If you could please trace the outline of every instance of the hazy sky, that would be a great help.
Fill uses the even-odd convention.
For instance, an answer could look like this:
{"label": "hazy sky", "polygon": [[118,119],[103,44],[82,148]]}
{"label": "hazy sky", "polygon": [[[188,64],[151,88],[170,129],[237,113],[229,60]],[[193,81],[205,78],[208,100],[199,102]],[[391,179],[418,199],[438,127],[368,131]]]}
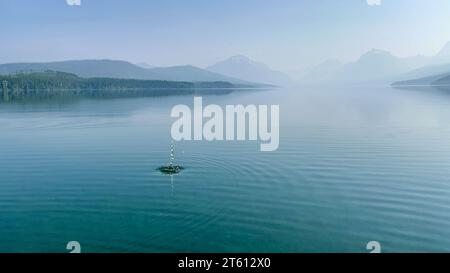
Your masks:
{"label": "hazy sky", "polygon": [[78,0],[0,0],[0,63],[11,62],[104,58],[127,60],[133,62],[145,62],[151,65],[163,65],[190,64],[203,67],[235,54],[242,54],[281,70],[292,70],[315,64],[330,58],[336,58],[345,61],[353,60],[371,48],[387,49],[397,56],[434,55],[450,38],[450,0],[380,0],[361,0],[146,0],[81,0],[81,5],[68,5],[67,1],[77,4]]}

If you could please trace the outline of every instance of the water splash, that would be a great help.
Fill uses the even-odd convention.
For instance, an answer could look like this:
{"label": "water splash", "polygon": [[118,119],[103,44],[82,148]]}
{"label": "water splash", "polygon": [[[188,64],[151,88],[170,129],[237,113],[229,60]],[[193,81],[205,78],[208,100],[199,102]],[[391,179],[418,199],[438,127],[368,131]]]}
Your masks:
{"label": "water splash", "polygon": [[174,147],[173,140],[171,144],[171,148],[170,151],[171,149],[169,160],[169,167],[173,167],[174,155]]}
{"label": "water splash", "polygon": [[171,175],[180,173],[184,168],[184,167],[178,165],[174,165],[175,156],[174,155],[174,145],[173,141],[172,141],[170,149],[170,153],[168,166],[162,166],[157,169],[162,173]]}

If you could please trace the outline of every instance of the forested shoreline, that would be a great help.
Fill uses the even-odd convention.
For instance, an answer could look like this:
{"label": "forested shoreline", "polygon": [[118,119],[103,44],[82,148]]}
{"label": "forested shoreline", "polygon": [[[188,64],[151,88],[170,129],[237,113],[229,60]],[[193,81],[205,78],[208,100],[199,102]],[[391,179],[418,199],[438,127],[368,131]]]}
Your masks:
{"label": "forested shoreline", "polygon": [[183,94],[190,94],[198,92],[215,92],[219,93],[230,92],[226,90],[245,88],[257,88],[256,86],[244,85],[238,85],[227,82],[185,82],[154,80],[121,79],[109,78],[81,78],[74,74],[55,71],[45,71],[43,72],[19,73],[8,75],[0,75],[0,85],[3,101],[15,100],[25,98],[41,98],[75,96],[106,97],[150,96],[178,95]]}
{"label": "forested shoreline", "polygon": [[[81,78],[74,74],[52,71],[46,71],[44,72],[21,73],[9,75],[0,75],[0,81],[3,82],[2,88],[7,88],[11,93],[18,92],[37,91],[41,90],[45,91],[58,90],[127,90],[160,89],[173,89],[196,88],[232,88],[251,87],[249,86],[239,86],[226,82],[182,82],[172,81],[150,80],[121,79],[107,78]],[[7,82],[5,86],[4,81]]]}

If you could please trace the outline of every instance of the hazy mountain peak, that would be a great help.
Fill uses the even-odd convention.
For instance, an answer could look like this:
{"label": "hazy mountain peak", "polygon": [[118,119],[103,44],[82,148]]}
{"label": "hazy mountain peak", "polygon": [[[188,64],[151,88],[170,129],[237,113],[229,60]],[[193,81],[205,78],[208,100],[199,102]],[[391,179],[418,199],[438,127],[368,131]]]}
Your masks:
{"label": "hazy mountain peak", "polygon": [[225,75],[236,78],[238,78],[252,82],[257,82],[269,84],[284,85],[289,84],[291,80],[287,75],[281,72],[270,69],[267,65],[259,62],[254,61],[247,57],[242,55],[236,55],[224,60],[219,62],[206,68],[207,70]]}
{"label": "hazy mountain peak", "polygon": [[396,58],[388,51],[374,48],[370,50],[362,55],[361,55],[360,59],[370,58],[374,58],[387,57]]}
{"label": "hazy mountain peak", "polygon": [[252,61],[247,57],[243,55],[234,55],[236,56],[231,56],[229,59],[229,60],[234,61],[250,62]]}

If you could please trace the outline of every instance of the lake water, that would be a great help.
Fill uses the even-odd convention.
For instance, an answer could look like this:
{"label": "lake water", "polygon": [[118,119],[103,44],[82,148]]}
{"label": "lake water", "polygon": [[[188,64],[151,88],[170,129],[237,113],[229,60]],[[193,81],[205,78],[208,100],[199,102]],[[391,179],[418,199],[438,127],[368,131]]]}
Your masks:
{"label": "lake water", "polygon": [[20,100],[0,103],[0,252],[66,252],[67,241],[79,241],[83,252],[367,252],[366,245],[368,241],[379,241],[384,252],[450,251],[450,91],[393,89],[381,86],[354,86],[350,87],[306,87],[259,91],[241,91],[218,95],[203,95],[203,104],[280,104],[280,146],[277,152],[259,152],[259,142],[178,142],[175,148],[176,162],[187,168],[181,174],[173,177],[161,174],[154,169],[168,162],[170,144],[171,108],[178,103],[193,105],[193,96],[99,98],[89,97]]}

